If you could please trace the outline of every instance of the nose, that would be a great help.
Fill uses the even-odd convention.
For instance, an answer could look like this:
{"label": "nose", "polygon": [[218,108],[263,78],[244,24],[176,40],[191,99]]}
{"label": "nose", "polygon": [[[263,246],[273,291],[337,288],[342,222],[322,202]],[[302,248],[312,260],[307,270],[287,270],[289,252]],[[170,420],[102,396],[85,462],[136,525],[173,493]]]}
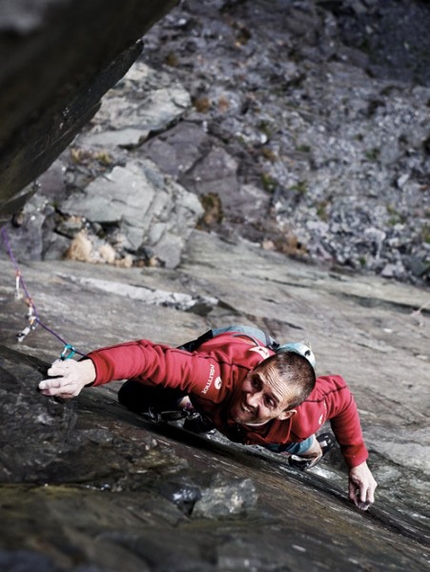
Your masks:
{"label": "nose", "polygon": [[262,392],[255,392],[251,394],[248,394],[247,399],[247,405],[252,408],[257,409],[261,400]]}

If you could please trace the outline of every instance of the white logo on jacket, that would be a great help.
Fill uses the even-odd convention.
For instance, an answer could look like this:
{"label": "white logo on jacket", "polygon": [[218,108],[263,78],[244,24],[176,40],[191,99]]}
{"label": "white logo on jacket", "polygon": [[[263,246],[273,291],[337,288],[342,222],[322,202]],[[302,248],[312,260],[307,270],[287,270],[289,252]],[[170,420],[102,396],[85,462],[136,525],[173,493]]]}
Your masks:
{"label": "white logo on jacket", "polygon": [[[214,380],[215,370],[215,366],[212,364],[210,364],[209,369],[209,375],[208,380],[204,388],[201,393],[204,394],[206,394],[209,390]],[[217,378],[216,382],[217,384],[217,380],[220,378]]]}
{"label": "white logo on jacket", "polygon": [[261,355],[263,359],[267,359],[271,354],[267,347],[260,346],[251,347],[249,351],[252,351],[257,353]]}

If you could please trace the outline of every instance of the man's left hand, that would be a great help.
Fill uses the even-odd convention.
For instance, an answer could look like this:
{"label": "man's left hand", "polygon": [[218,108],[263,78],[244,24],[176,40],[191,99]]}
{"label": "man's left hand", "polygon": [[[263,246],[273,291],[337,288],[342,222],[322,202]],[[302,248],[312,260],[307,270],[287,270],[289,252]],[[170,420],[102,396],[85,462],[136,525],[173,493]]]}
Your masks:
{"label": "man's left hand", "polygon": [[350,469],[349,476],[349,497],[360,510],[367,510],[370,505],[374,503],[374,495],[377,484],[366,462]]}
{"label": "man's left hand", "polygon": [[77,361],[71,359],[63,361],[59,359],[52,363],[51,367],[47,370],[47,374],[52,377],[41,381],[38,386],[40,393],[46,396],[53,396],[60,397],[64,399],[75,397],[80,393],[85,386],[93,382],[96,377],[96,371],[93,362],[89,359]]}

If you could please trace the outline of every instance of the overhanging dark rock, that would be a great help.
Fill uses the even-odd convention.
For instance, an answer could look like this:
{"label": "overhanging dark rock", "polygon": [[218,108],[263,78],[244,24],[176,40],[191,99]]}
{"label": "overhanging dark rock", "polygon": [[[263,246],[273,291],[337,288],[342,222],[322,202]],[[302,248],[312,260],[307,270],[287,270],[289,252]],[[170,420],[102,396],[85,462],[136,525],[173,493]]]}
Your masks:
{"label": "overhanging dark rock", "polygon": [[148,1],[130,0],[107,2],[93,0],[83,3],[76,0],[42,0],[36,3],[22,0],[15,3],[0,1],[0,106],[2,110],[0,121],[0,219],[21,209],[31,191],[23,189],[43,172],[67,146],[98,109],[100,98],[124,75],[141,51],[141,36],[175,4],[177,0],[156,0]]}

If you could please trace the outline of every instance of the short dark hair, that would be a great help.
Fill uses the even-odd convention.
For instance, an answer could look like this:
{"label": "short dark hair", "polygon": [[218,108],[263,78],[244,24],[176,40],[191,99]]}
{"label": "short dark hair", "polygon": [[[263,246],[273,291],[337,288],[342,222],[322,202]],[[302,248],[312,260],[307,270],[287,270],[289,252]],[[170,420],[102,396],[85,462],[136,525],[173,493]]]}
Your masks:
{"label": "short dark hair", "polygon": [[282,351],[266,359],[263,363],[268,364],[272,364],[278,372],[280,379],[284,381],[294,392],[295,399],[289,405],[287,410],[290,410],[299,405],[307,398],[315,386],[316,380],[316,374],[314,369],[308,360],[303,356],[295,352],[289,351]]}

